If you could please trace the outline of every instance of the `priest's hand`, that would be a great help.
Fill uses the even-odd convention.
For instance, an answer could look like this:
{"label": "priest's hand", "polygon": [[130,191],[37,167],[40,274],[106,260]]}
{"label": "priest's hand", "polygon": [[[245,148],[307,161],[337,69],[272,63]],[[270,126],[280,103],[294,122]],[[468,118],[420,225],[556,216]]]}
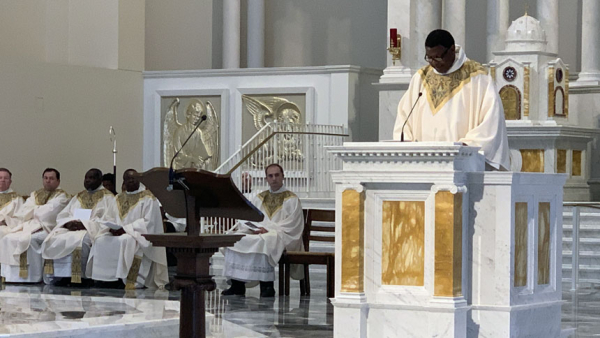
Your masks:
{"label": "priest's hand", "polygon": [[257,235],[259,234],[263,234],[268,232],[268,230],[262,227],[260,227],[256,230],[253,230],[253,233]]}
{"label": "priest's hand", "polygon": [[109,230],[110,232],[113,236],[120,236],[126,233],[123,228],[117,230],[111,229]]}
{"label": "priest's hand", "polygon": [[86,230],[86,229],[82,222],[78,220],[72,220],[74,221],[70,221],[64,224],[63,227],[70,231],[73,231]]}

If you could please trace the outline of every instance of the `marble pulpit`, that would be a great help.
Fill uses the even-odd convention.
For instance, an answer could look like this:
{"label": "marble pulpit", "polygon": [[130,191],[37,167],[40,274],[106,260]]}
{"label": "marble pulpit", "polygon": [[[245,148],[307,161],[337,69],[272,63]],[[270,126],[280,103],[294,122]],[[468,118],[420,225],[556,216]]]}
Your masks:
{"label": "marble pulpit", "polygon": [[559,337],[561,333],[561,250],[563,187],[567,175],[552,174],[504,172],[484,172],[485,160],[478,147],[470,147],[455,143],[414,143],[381,142],[377,143],[349,143],[328,149],[343,160],[343,170],[331,173],[336,186],[336,258],[334,312],[334,337]]}

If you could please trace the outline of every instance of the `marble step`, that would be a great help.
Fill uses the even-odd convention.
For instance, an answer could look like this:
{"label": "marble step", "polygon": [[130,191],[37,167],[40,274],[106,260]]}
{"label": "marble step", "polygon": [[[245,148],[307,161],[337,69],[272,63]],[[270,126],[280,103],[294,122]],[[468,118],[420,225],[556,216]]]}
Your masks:
{"label": "marble step", "polygon": [[[600,282],[600,266],[594,265],[587,265],[579,264],[579,280],[595,280],[596,282]],[[571,275],[571,268],[572,268],[570,264],[563,264],[562,267],[563,279],[570,279]]]}
{"label": "marble step", "polygon": [[[600,251],[600,236],[596,238],[585,238],[581,237],[579,241],[579,251],[589,251],[593,252]],[[572,251],[572,246],[573,242],[572,238],[563,238],[563,245],[562,247],[563,251]]]}
{"label": "marble step", "polygon": [[[580,251],[579,256],[579,265],[585,265],[600,266],[600,251]],[[572,261],[572,251],[568,250],[563,250],[562,261],[563,265],[570,265]]]}

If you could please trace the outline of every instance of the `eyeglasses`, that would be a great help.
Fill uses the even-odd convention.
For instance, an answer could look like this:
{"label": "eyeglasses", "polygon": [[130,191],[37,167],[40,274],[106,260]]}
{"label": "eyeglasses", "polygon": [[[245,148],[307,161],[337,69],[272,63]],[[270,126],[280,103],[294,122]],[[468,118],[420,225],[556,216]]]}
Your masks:
{"label": "eyeglasses", "polygon": [[429,63],[434,62],[432,61],[438,62],[442,62],[445,56],[450,49],[450,47],[448,47],[442,54],[440,57],[432,58],[430,56],[426,55],[424,57],[425,61]]}

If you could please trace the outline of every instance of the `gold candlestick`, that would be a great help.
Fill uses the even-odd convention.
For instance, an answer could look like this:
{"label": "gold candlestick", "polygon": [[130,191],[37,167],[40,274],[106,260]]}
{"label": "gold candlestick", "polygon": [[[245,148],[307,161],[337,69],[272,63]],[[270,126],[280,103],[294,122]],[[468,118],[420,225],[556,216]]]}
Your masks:
{"label": "gold candlestick", "polygon": [[396,60],[400,61],[401,59],[401,35],[397,33],[396,40],[396,44],[394,44],[393,37],[390,38],[390,46],[387,50],[389,51],[392,56],[393,65],[395,66]]}

